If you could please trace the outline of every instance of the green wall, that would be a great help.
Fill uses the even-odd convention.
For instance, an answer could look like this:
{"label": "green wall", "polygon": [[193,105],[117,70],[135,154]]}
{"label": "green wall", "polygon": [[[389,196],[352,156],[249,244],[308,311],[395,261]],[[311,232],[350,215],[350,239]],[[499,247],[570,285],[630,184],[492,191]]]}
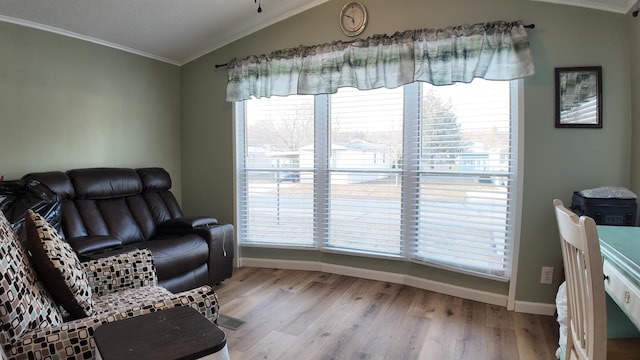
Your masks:
{"label": "green wall", "polygon": [[[0,21],[0,174],[10,179],[28,172],[92,166],[161,166],[169,169],[174,181],[174,189],[188,215],[211,214],[223,222],[233,222],[234,160],[232,104],[224,102],[227,78],[225,69],[214,69],[215,64],[226,63],[229,59],[302,45],[310,45],[347,39],[339,30],[337,14],[345,1],[333,0],[280,22],[179,67],[98,45]],[[557,286],[561,282],[562,264],[551,200],[557,196],[569,204],[572,191],[602,185],[627,186],[640,193],[640,166],[633,166],[640,157],[640,146],[630,140],[640,136],[640,130],[632,127],[632,119],[640,117],[639,84],[640,72],[630,65],[640,63],[640,21],[631,16],[525,0],[396,0],[362,0],[369,10],[370,22],[363,36],[420,28],[435,28],[461,24],[500,20],[520,20],[537,25],[529,31],[537,74],[524,80],[525,120],[523,202],[517,294],[517,301],[553,303]],[[554,67],[599,65],[603,66],[604,129],[554,129]],[[400,263],[326,254],[311,254],[294,251],[278,252],[253,248],[240,250],[245,255],[286,260],[311,259],[339,265],[349,264],[367,269],[388,271],[445,281],[503,294],[507,291],[504,284],[473,280],[455,273]],[[541,266],[555,266],[554,285],[538,284]]]}
{"label": "green wall", "polygon": [[225,101],[227,76],[225,69],[214,69],[214,63],[226,62],[226,59],[211,60],[216,58],[208,56],[210,62],[200,61],[193,62],[181,68],[182,85],[181,90],[182,119],[189,119],[183,122],[181,135],[182,153],[183,205],[185,210],[193,214],[214,214],[220,223],[234,223],[234,202],[233,198],[234,184],[234,146],[231,104]]}
{"label": "green wall", "polygon": [[33,171],[63,170],[82,167],[113,166],[133,167],[158,166],[166,168],[173,176],[173,188],[179,200],[181,193],[180,120],[180,67],[91,43],[9,23],[0,22],[0,175],[11,180]]}
{"label": "green wall", "polygon": [[[602,185],[631,186],[631,117],[629,36],[626,15],[525,0],[431,0],[401,0],[392,2],[381,0],[362,0],[369,10],[370,23],[363,36],[420,28],[435,28],[461,24],[500,20],[522,20],[537,26],[529,32],[537,74],[524,80],[525,120],[523,200],[522,225],[516,300],[528,302],[553,303],[562,274],[562,262],[551,199],[558,197],[570,204],[572,191]],[[213,68],[215,64],[226,63],[229,59],[302,45],[310,45],[347,39],[339,30],[337,15],[344,1],[328,2],[230,44],[182,67],[182,121],[184,204],[188,209],[207,210],[226,220],[233,219],[233,183],[231,177],[233,170],[233,122],[231,104],[225,102],[226,70]],[[554,67],[599,65],[603,66],[604,129],[554,129]],[[421,268],[417,271],[399,263],[395,269],[389,269],[390,263],[352,258],[352,263],[364,267],[419,275],[426,278],[442,279],[442,271]],[[297,260],[310,258],[295,251],[281,252],[276,256],[270,249],[240,249],[240,254],[256,257]],[[541,266],[553,266],[555,270],[553,285],[539,284]],[[506,293],[505,287],[481,282],[478,286],[487,291]],[[465,283],[469,280],[458,274],[447,274],[453,283]],[[325,255],[316,257],[325,262],[337,261]]]}

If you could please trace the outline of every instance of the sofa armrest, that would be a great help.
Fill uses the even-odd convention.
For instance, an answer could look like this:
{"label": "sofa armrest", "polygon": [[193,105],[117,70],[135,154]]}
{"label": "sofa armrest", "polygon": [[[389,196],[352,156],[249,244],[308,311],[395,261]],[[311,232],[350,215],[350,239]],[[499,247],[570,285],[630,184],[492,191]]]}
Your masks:
{"label": "sofa armrest", "polygon": [[52,358],[81,359],[94,358],[94,351],[95,347],[93,339],[91,337],[95,328],[103,323],[92,317],[64,323],[59,325],[33,331],[25,334],[12,347],[4,346],[4,351],[10,359],[54,359]]}
{"label": "sofa armrest", "polygon": [[165,221],[159,224],[158,227],[161,230],[171,230],[188,229],[192,229],[198,227],[209,226],[217,224],[217,219],[212,217],[207,217],[202,216],[198,217],[183,217],[171,219]]}
{"label": "sofa armrest", "polygon": [[86,236],[70,238],[66,240],[80,257],[87,257],[95,254],[122,248],[123,245],[121,239],[111,236],[96,235],[94,236]]}
{"label": "sofa armrest", "polygon": [[131,252],[87,261],[82,263],[94,296],[100,296],[112,292],[130,288],[153,285],[157,285],[157,276],[151,252],[148,248]]}
{"label": "sofa armrest", "polygon": [[213,289],[207,285],[176,294],[162,301],[151,303],[144,303],[134,309],[123,309],[117,312],[107,313],[72,321],[59,325],[43,329],[36,330],[25,335],[13,346],[4,348],[5,353],[12,359],[17,358],[32,359],[86,359],[95,357],[95,342],[93,338],[94,330],[102,324],[142,315],[161,310],[181,306],[188,306],[197,310],[211,322],[217,325],[219,306],[217,297]]}

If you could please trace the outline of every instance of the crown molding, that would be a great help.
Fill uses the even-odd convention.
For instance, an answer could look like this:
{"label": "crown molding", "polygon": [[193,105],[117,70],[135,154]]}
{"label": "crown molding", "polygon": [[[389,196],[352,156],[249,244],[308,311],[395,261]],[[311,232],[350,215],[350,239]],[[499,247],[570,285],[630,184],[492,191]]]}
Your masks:
{"label": "crown molding", "polygon": [[6,16],[0,14],[0,21],[19,25],[65,36],[112,48],[130,53],[152,59],[178,66],[183,65],[178,61],[162,57],[149,53],[117,44],[87,36],[79,34],[73,32],[58,28],[25,20]]}

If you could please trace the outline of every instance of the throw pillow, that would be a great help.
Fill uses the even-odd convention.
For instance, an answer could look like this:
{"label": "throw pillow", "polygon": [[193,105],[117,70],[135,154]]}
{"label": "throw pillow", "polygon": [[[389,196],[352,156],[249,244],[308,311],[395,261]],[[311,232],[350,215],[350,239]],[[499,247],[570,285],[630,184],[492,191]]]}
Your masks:
{"label": "throw pillow", "polygon": [[32,262],[37,274],[42,280],[45,287],[59,304],[71,315],[76,318],[81,318],[93,315],[95,313],[91,287],[89,285],[86,274],[77,256],[72,248],[59,234],[41,215],[29,210],[25,218],[25,226],[27,237],[27,246],[31,253]]}
{"label": "throw pillow", "polygon": [[2,212],[0,211],[0,325],[0,342],[6,347],[12,346],[26,332],[37,329],[61,324],[63,319],[57,308],[37,279],[28,261],[24,250],[10,224]]}

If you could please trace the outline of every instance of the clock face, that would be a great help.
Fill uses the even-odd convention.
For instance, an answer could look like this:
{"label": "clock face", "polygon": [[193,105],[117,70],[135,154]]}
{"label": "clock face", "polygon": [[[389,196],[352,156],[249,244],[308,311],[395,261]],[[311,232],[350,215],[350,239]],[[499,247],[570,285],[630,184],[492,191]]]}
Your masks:
{"label": "clock face", "polygon": [[363,32],[366,26],[367,22],[367,14],[366,10],[364,6],[358,2],[348,2],[342,9],[340,13],[340,24],[343,32],[348,36],[356,36]]}

